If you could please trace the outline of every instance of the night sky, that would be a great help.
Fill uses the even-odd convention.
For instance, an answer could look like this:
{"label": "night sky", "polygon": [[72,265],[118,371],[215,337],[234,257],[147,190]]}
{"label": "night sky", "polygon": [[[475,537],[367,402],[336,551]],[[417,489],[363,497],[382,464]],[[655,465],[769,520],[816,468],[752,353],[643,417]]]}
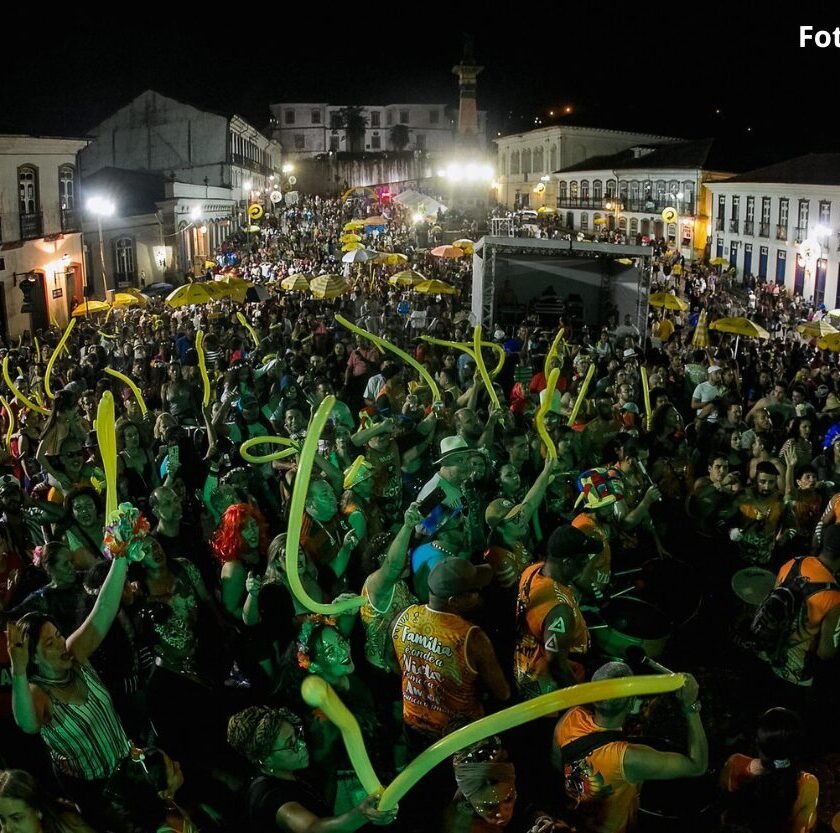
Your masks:
{"label": "night sky", "polygon": [[[266,124],[270,101],[320,101],[379,104],[421,101],[457,103],[457,85],[449,70],[460,58],[465,29],[474,33],[476,59],[486,67],[478,82],[479,107],[489,110],[493,136],[561,120],[548,114],[571,106],[566,123],[648,131],[673,136],[718,138],[741,170],[802,153],[840,150],[835,134],[840,49],[798,48],[800,23],[833,30],[840,15],[794,10],[779,13],[760,3],[646,4],[658,14],[627,10],[627,4],[585,2],[545,5],[503,4],[497,12],[442,11],[446,6],[367,1],[328,15],[326,6],[304,19],[288,4],[242,5],[241,12],[212,27],[199,21],[214,14],[194,8],[188,18],[161,11],[142,21],[140,7],[134,20],[88,28],[74,15],[46,27],[56,34],[36,35],[37,48],[25,60],[15,43],[30,17],[5,28],[8,40],[0,92],[0,131],[56,135],[83,135],[97,122],[147,88],[224,113],[240,113],[260,127]],[[495,30],[484,23],[488,18],[500,20]]]}

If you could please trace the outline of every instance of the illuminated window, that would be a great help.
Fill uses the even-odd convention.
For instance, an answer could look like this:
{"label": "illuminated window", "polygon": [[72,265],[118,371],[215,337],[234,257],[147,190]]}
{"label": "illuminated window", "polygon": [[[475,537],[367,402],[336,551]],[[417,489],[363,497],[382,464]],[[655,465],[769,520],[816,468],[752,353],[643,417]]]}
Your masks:
{"label": "illuminated window", "polygon": [[59,187],[60,207],[64,210],[69,210],[75,208],[75,170],[73,166],[69,165],[62,165],[59,169]]}
{"label": "illuminated window", "polygon": [[18,169],[19,191],[19,199],[20,215],[36,214],[39,209],[39,200],[37,176],[37,170],[31,166],[23,166]]}
{"label": "illuminated window", "polygon": [[115,265],[117,274],[124,276],[124,280],[129,280],[129,276],[133,275],[135,266],[134,245],[132,238],[119,238],[114,244]]}

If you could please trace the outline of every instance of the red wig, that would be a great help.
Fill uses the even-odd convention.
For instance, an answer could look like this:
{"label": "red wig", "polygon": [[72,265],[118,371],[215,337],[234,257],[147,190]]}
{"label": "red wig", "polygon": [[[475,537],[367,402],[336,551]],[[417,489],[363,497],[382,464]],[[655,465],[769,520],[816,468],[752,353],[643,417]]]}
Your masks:
{"label": "red wig", "polygon": [[245,503],[231,505],[224,513],[218,526],[211,543],[212,550],[220,564],[240,560],[246,546],[241,534],[243,527],[248,519],[253,519],[257,524],[259,531],[259,540],[258,549],[261,557],[265,556],[268,546],[267,524],[261,512],[249,504]]}

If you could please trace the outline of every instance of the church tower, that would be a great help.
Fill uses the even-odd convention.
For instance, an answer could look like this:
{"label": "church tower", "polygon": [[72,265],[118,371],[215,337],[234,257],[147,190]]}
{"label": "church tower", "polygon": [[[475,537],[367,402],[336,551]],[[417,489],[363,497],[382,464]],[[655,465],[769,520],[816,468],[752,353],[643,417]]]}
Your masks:
{"label": "church tower", "polygon": [[460,63],[452,68],[453,74],[457,75],[459,80],[460,103],[458,125],[458,142],[466,145],[477,143],[479,128],[476,91],[477,83],[476,78],[484,68],[476,64],[473,53],[473,40],[471,35],[466,34],[464,38],[464,53]]}

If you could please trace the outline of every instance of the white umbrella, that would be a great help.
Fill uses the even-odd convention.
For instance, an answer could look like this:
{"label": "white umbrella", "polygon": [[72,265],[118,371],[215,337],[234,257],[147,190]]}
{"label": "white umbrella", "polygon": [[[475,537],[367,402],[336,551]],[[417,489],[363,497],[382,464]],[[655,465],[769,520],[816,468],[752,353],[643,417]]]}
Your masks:
{"label": "white umbrella", "polygon": [[378,257],[381,253],[376,251],[367,249],[359,249],[346,253],[342,258],[342,263],[363,263],[368,262]]}

